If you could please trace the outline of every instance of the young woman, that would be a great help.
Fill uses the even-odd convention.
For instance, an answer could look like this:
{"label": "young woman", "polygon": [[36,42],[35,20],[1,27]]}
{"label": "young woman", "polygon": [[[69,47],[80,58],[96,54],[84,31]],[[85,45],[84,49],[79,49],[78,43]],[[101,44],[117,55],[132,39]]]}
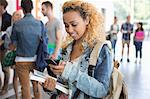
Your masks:
{"label": "young woman", "polygon": [[114,23],[111,25],[110,29],[111,35],[110,33],[111,37],[111,41],[112,47],[114,54],[114,61],[115,59],[115,50],[117,39],[117,35],[119,31],[119,26],[117,22],[118,20],[118,19],[115,15],[114,19]]}
{"label": "young woman", "polygon": [[[50,68],[54,74],[59,75],[59,78],[62,79],[69,88],[69,93],[70,94],[66,95],[60,93],[58,94],[59,98],[60,99],[62,99],[62,97],[67,97],[64,99],[88,99],[88,97],[93,98],[91,99],[98,98],[102,98],[106,96],[108,92],[110,83],[110,79],[113,68],[112,61],[112,56],[109,49],[107,45],[104,45],[101,49],[101,51],[99,55],[95,69],[93,71],[93,75],[89,75],[88,73],[89,63],[89,58],[93,48],[97,42],[98,41],[105,42],[105,38],[104,25],[102,14],[99,13],[94,6],[89,3],[82,1],[73,0],[65,3],[64,4],[62,8],[63,12],[63,19],[66,31],[68,34],[67,40],[64,44],[63,60],[59,64],[58,66],[50,65],[49,64]],[[56,81],[48,77],[44,84],[44,88],[46,88],[52,91],[54,90],[56,85]],[[68,42],[72,42],[70,43],[68,45]]]}
{"label": "young woman", "polygon": [[[16,49],[14,47],[13,49],[11,48],[9,46],[9,45],[11,42],[10,37],[12,33],[12,31],[13,23],[14,23],[22,18],[22,16],[21,11],[17,10],[19,11],[15,11],[12,16],[12,26],[8,27],[6,31],[6,35],[7,35],[5,38],[4,42],[4,46],[8,49],[9,52],[11,50],[9,49],[14,50]],[[15,70],[15,66],[12,66],[12,67],[14,70],[13,83],[13,85],[15,93],[16,99],[19,99],[18,90],[18,77]],[[8,61],[7,59],[6,63]],[[2,65],[3,67],[3,64]]]}
{"label": "young woman", "polygon": [[140,53],[140,58],[139,63],[141,63],[142,55],[142,46],[145,35],[144,34],[143,23],[139,22],[138,24],[137,22],[137,28],[135,32],[134,39],[134,43],[136,51],[136,58],[135,63],[137,63],[138,53],[139,51]]}

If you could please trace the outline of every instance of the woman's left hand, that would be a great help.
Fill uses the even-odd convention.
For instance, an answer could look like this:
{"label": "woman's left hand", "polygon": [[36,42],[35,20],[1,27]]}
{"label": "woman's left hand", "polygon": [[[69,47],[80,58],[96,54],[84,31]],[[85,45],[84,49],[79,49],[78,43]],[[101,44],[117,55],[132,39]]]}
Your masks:
{"label": "woman's left hand", "polygon": [[56,80],[52,79],[53,78],[48,77],[45,81],[43,85],[43,87],[51,91],[53,91],[55,88],[56,84]]}
{"label": "woman's left hand", "polygon": [[56,75],[62,74],[62,73],[64,70],[65,66],[65,62],[61,62],[57,65],[53,65],[51,64],[49,65],[52,72]]}

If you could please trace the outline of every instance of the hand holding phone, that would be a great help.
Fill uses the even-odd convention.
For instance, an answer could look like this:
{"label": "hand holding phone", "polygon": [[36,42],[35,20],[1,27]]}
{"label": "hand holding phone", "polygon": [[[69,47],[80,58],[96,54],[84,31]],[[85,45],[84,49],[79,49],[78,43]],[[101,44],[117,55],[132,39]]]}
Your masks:
{"label": "hand holding phone", "polygon": [[50,59],[46,59],[46,61],[48,64],[57,65],[59,64],[60,60],[55,60],[51,58]]}

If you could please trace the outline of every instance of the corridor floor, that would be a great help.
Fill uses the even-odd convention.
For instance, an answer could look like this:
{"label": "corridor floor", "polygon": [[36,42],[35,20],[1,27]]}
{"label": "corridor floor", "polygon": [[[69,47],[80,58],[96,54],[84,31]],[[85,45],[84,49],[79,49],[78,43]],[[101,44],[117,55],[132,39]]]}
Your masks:
{"label": "corridor floor", "polygon": [[139,62],[135,63],[135,51],[134,46],[131,46],[130,58],[131,62],[127,63],[126,59],[126,57],[120,65],[120,68],[119,68],[122,72],[124,76],[124,79],[127,85],[129,94],[129,99],[150,99],[150,39],[146,38],[144,42],[143,43],[143,56],[141,64]]}

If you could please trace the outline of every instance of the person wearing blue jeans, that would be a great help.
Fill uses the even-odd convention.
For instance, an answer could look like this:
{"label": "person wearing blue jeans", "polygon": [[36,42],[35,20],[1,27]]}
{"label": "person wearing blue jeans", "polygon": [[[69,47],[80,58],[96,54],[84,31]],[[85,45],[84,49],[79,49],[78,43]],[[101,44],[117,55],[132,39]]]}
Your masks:
{"label": "person wearing blue jeans", "polygon": [[138,52],[140,52],[140,60],[142,57],[142,47],[143,43],[142,45],[143,42],[139,41],[135,41],[135,45],[136,53],[136,58],[138,58]]}
{"label": "person wearing blue jeans", "polygon": [[112,46],[112,48],[114,52],[114,61],[115,59],[115,48],[117,40],[117,35],[119,31],[119,25],[117,23],[118,20],[116,16],[114,18],[114,22],[111,26],[110,31],[111,39],[110,39]]}
{"label": "person wearing blue jeans", "polygon": [[143,23],[139,22],[138,24],[137,22],[137,28],[135,32],[134,39],[134,43],[136,51],[136,58],[135,63],[137,63],[138,53],[139,51],[140,53],[140,59],[139,63],[141,63],[142,55],[142,49],[143,41],[145,36],[143,27]]}

